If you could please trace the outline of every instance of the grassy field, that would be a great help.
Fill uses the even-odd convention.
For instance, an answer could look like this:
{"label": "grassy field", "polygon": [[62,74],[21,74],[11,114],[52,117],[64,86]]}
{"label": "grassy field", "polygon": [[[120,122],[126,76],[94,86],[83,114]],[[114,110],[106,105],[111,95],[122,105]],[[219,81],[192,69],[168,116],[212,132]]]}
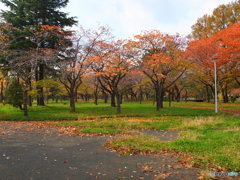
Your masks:
{"label": "grassy field", "polygon": [[124,103],[122,106],[122,114],[116,114],[116,109],[109,106],[109,104],[100,103],[100,104],[96,106],[91,102],[80,102],[76,104],[77,113],[69,113],[69,103],[48,104],[44,107],[36,107],[38,106],[29,107],[29,117],[24,117],[22,112],[17,108],[12,107],[8,105],[0,105],[0,120],[78,120],[91,119],[113,117],[143,117],[152,118],[166,116],[205,116],[213,114],[213,110],[189,109],[178,107],[173,107],[169,108],[167,107],[158,112],[156,112],[154,105],[148,103],[144,104],[128,103]]}
{"label": "grassy field", "polygon": [[[11,121],[20,120],[59,121],[53,124],[59,127],[75,127],[77,132],[91,134],[113,135],[116,134],[128,134],[128,136],[124,136],[107,143],[106,147],[114,149],[120,153],[129,154],[136,152],[151,152],[155,153],[162,150],[166,150],[172,153],[178,153],[182,152],[191,156],[190,161],[200,168],[209,170],[212,168],[221,168],[226,171],[240,171],[240,116],[235,116],[228,114],[220,113],[216,116],[213,110],[209,109],[201,109],[183,108],[186,107],[214,107],[214,104],[203,103],[187,102],[173,103],[173,107],[167,107],[156,113],[155,106],[150,103],[141,104],[131,103],[126,103],[122,105],[122,114],[116,114],[116,109],[111,107],[107,104],[101,103],[97,106],[90,102],[81,102],[77,104],[77,113],[70,113],[68,105],[63,103],[53,104],[49,104],[45,107],[31,107],[29,117],[24,117],[21,111],[7,105],[0,105],[0,120],[7,120]],[[150,136],[142,135],[129,135],[131,131],[138,129],[167,130],[177,130],[181,131],[179,139],[169,142],[165,142]],[[229,104],[221,105],[222,108],[240,110],[240,104]]]}

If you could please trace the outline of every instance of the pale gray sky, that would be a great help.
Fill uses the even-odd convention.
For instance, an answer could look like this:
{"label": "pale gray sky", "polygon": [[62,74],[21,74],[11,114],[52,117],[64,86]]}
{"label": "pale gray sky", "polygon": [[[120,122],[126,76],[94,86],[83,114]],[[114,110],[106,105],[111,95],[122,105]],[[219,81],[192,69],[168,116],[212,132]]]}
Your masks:
{"label": "pale gray sky", "polygon": [[[110,26],[114,35],[118,38],[127,38],[139,33],[143,30],[156,29],[171,34],[178,33],[186,35],[191,32],[191,26],[195,23],[198,18],[207,13],[210,14],[218,5],[232,2],[232,0],[70,0],[68,7],[64,10],[72,16],[76,16],[79,22],[79,24],[86,28],[91,28],[97,26],[98,24]],[[0,3],[0,8],[4,8],[3,7]]]}

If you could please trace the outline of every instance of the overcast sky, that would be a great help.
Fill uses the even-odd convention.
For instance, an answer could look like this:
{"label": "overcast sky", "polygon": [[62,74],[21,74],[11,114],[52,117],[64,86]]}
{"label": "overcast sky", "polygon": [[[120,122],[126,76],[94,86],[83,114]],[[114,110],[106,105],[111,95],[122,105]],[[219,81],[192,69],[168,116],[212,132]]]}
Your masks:
{"label": "overcast sky", "polygon": [[[114,35],[118,38],[127,38],[133,35],[141,32],[141,30],[157,29],[162,32],[166,32],[171,34],[178,33],[185,35],[189,34],[191,31],[191,27],[196,21],[200,17],[205,14],[211,14],[214,8],[221,4],[232,2],[232,0],[70,0],[69,4],[65,11],[68,12],[72,16],[76,16],[79,22],[79,24],[86,28],[91,28],[97,26],[98,24],[110,26]],[[3,8],[3,7],[0,3],[0,7]]]}

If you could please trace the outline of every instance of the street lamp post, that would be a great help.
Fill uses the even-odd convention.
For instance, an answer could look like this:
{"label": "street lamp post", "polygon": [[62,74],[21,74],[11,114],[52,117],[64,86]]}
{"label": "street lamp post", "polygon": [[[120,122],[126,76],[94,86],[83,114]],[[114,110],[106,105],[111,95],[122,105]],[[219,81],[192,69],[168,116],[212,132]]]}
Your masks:
{"label": "street lamp post", "polygon": [[216,63],[217,59],[215,59],[217,58],[213,59],[214,65],[214,74],[215,88],[215,113],[218,113],[218,101],[217,86],[217,67]]}

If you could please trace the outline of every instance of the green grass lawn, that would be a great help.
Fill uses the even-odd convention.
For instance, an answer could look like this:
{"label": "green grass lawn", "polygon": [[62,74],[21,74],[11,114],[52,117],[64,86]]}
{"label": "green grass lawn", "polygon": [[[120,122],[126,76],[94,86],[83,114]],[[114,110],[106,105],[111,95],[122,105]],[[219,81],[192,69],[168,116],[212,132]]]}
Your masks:
{"label": "green grass lawn", "polygon": [[[200,102],[186,102],[182,101],[184,102],[173,102],[173,106],[184,106],[188,107],[186,106],[199,107],[210,107],[214,108],[215,107],[214,103]],[[235,103],[221,103],[220,101],[219,106],[220,110],[221,108],[226,109],[231,109],[235,110],[235,109],[240,111],[240,104],[239,102]]]}
{"label": "green grass lawn", "polygon": [[[45,107],[31,107],[29,113],[29,117],[24,117],[22,112],[18,109],[7,105],[0,105],[0,120],[7,120],[11,121],[18,120],[29,121],[27,120],[50,121],[59,121],[53,124],[62,127],[75,127],[77,132],[91,134],[113,135],[116,134],[129,134],[130,130],[141,129],[164,130],[181,130],[180,138],[171,142],[164,142],[153,137],[142,135],[130,135],[119,138],[107,143],[106,146],[112,149],[126,149],[128,153],[139,152],[157,152],[163,150],[167,150],[176,153],[183,152],[192,156],[194,162],[198,167],[209,170],[214,167],[222,167],[229,171],[240,171],[240,117],[222,113],[215,115],[213,110],[199,109],[193,109],[175,106],[208,107],[213,107],[213,104],[204,103],[188,102],[173,103],[173,107],[167,107],[167,102],[165,108],[157,112],[154,105],[148,102],[143,104],[129,103],[122,104],[122,114],[116,114],[116,109],[111,107],[107,104],[101,103],[97,106],[90,102],[80,102],[76,104],[77,109],[77,113],[70,113],[68,104],[61,103],[55,104],[49,104]],[[229,104],[224,105],[224,108],[235,109],[240,110],[239,104]]]}
{"label": "green grass lawn", "polygon": [[122,105],[122,114],[116,114],[116,108],[112,108],[109,104],[100,103],[99,105],[95,105],[91,102],[80,102],[76,104],[77,113],[69,113],[69,103],[48,104],[44,107],[32,106],[34,107],[29,107],[29,117],[23,117],[23,112],[16,108],[12,107],[8,105],[0,105],[0,120],[71,120],[94,119],[98,118],[119,117],[141,117],[156,118],[164,116],[205,116],[213,114],[213,110],[191,109],[181,108],[177,107],[173,107],[169,108],[167,107],[158,112],[155,110],[155,106],[151,104],[139,104],[127,103]]}

